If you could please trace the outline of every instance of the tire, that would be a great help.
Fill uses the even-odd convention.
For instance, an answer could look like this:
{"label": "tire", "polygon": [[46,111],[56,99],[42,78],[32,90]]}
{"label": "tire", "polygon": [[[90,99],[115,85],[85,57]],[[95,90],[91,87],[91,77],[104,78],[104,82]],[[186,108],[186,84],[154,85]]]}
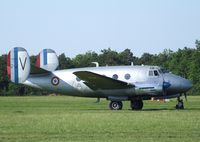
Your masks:
{"label": "tire", "polygon": [[123,103],[120,101],[111,101],[109,104],[109,108],[112,110],[121,110],[123,106]]}
{"label": "tire", "polygon": [[176,106],[176,109],[184,109],[184,103],[181,101],[180,100]]}
{"label": "tire", "polygon": [[131,101],[131,109],[134,110],[142,110],[143,106],[143,101],[141,100],[135,100]]}

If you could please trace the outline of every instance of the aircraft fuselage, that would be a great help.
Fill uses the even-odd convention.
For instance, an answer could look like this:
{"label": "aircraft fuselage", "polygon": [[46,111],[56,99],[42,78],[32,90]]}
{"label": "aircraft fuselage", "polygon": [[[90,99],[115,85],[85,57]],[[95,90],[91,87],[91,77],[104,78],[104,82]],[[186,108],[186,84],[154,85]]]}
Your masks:
{"label": "aircraft fuselage", "polygon": [[[136,96],[147,97],[151,97],[162,96],[166,98],[178,94],[183,93],[189,90],[192,85],[190,81],[184,78],[178,76],[171,73],[164,73],[159,67],[155,66],[112,66],[108,67],[97,67],[81,68],[61,70],[55,71],[50,74],[47,74],[30,76],[24,84],[35,87],[63,94],[74,96],[102,98],[106,98],[113,97],[131,98]],[[100,90],[102,89],[94,90],[90,89],[84,82],[75,75],[73,73],[78,71],[88,71],[102,75],[111,78],[125,82],[129,84],[134,84],[136,87],[125,89]],[[163,82],[169,83],[164,93],[163,92]]]}

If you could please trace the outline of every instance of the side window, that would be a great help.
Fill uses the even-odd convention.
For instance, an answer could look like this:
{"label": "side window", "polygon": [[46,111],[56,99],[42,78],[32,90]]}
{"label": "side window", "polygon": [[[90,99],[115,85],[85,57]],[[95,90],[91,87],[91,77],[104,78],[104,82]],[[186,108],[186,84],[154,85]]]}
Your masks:
{"label": "side window", "polygon": [[131,78],[130,74],[126,73],[128,74],[125,74],[124,78],[127,80],[129,80]]}
{"label": "side window", "polygon": [[155,76],[159,76],[159,74],[157,70],[154,70],[154,74]]}
{"label": "side window", "polygon": [[116,80],[118,79],[118,75],[116,74],[115,74],[111,77]]}
{"label": "side window", "polygon": [[149,76],[153,76],[153,71],[151,69],[149,72]]}

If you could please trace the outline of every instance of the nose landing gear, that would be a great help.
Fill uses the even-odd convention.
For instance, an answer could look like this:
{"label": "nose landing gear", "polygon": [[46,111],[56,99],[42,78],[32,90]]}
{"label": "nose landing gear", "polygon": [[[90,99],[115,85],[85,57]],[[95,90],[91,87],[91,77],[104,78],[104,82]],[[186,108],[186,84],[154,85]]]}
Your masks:
{"label": "nose landing gear", "polygon": [[176,105],[176,109],[184,109],[184,104],[182,98],[181,100],[179,96],[177,99],[178,103]]}

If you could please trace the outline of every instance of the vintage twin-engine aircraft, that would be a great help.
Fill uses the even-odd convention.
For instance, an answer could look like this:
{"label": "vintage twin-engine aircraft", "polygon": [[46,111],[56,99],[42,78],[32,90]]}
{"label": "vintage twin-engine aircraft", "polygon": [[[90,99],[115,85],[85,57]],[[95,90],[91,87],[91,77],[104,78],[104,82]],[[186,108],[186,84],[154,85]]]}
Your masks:
{"label": "vintage twin-engine aircraft", "polygon": [[29,86],[67,95],[84,97],[103,98],[110,100],[109,108],[113,110],[120,110],[123,106],[122,101],[130,101],[130,105],[133,110],[141,110],[143,107],[143,100],[148,100],[153,97],[158,99],[173,98],[178,97],[178,103],[175,108],[179,109],[184,108],[183,102],[180,98],[180,96],[188,91],[192,86],[191,81],[181,77],[168,72],[165,70],[157,66],[121,66],[99,67],[92,67],[69,69],[61,70],[57,70],[59,63],[56,54],[53,50],[49,49],[45,49],[41,51],[37,57],[36,65],[35,65],[32,73],[30,70],[31,66],[29,56],[27,52],[24,48],[16,47],[10,51],[7,57],[7,72],[9,77],[12,82],[24,84]]}

